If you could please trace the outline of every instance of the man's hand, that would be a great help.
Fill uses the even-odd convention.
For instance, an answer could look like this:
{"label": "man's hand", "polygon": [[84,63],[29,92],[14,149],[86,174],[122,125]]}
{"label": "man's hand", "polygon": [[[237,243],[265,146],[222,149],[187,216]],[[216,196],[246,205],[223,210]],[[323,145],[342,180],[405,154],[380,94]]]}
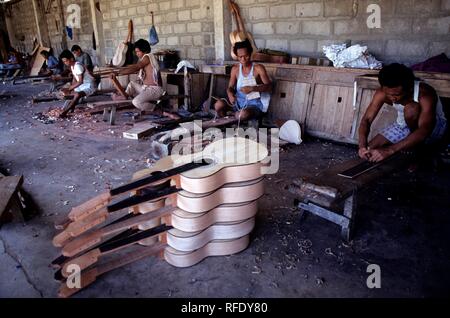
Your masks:
{"label": "man's hand", "polygon": [[229,99],[228,97],[230,103],[233,105],[235,104],[236,100],[236,96],[232,94],[230,94],[228,95]]}
{"label": "man's hand", "polygon": [[61,80],[62,77],[59,75],[52,75],[51,78],[54,82],[55,81]]}
{"label": "man's hand", "polygon": [[361,147],[360,149],[359,147],[358,153],[359,157],[363,159],[368,160],[370,159],[370,151],[369,149],[365,147]]}
{"label": "man's hand", "polygon": [[241,89],[240,89],[242,93],[247,94],[251,93],[253,91],[254,87],[252,86],[243,86],[245,87],[241,87]]}
{"label": "man's hand", "polygon": [[371,150],[369,150],[369,158],[368,160],[372,162],[378,162],[383,160],[394,154],[394,150],[391,149],[387,147],[383,148],[379,148]]}

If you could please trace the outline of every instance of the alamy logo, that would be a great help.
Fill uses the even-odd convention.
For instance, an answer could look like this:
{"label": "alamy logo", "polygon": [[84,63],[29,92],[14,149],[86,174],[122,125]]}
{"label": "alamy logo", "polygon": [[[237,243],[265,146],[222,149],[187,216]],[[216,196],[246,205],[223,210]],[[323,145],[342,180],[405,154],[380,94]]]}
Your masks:
{"label": "alamy logo", "polygon": [[368,277],[366,281],[366,283],[367,287],[371,289],[376,288],[381,288],[381,270],[379,265],[375,264],[370,264],[367,268],[366,273],[371,273]]}
{"label": "alamy logo", "polygon": [[68,13],[67,19],[66,21],[66,25],[72,28],[81,28],[81,9],[79,5],[77,4],[70,4],[67,8],[66,12]]}
{"label": "alamy logo", "polygon": [[367,19],[367,26],[369,29],[380,28],[381,28],[381,9],[379,5],[377,4],[369,4],[367,8],[367,13],[371,13],[370,14]]}
{"label": "alamy logo", "polygon": [[70,264],[69,266],[68,264],[66,271],[71,274],[67,277],[66,284],[69,289],[71,289],[75,288],[80,289],[81,287],[81,275],[80,277],[81,270],[80,266],[76,264]]}

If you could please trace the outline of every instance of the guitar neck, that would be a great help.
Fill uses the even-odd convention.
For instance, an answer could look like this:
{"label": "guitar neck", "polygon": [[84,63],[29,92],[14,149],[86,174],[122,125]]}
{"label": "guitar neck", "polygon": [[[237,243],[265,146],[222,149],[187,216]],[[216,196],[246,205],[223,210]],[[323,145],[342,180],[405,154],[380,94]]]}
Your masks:
{"label": "guitar neck", "polygon": [[240,14],[240,10],[238,5],[233,1],[234,12],[235,14],[238,27],[238,31],[239,30],[245,33],[246,33],[245,24],[243,22],[242,18]]}
{"label": "guitar neck", "polygon": [[125,265],[129,264],[147,256],[156,255],[163,251],[167,245],[163,243],[159,242],[149,247],[140,248],[136,251],[131,252],[126,254],[125,255],[104,264],[99,265],[97,268],[98,275],[105,273]]}

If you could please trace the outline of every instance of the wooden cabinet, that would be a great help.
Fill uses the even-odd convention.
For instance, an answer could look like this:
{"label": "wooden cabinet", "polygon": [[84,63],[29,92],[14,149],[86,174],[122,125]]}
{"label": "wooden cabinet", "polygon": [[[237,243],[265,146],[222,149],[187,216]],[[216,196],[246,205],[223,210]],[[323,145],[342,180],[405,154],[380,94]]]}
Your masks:
{"label": "wooden cabinet", "polygon": [[310,92],[311,85],[307,83],[293,82],[280,80],[275,83],[274,90],[271,97],[271,101],[269,111],[272,114],[273,118],[285,120],[289,120],[291,119],[295,120],[301,124],[305,124],[306,113]]}
{"label": "wooden cabinet", "polygon": [[357,109],[353,107],[353,88],[349,87],[331,86],[327,85],[317,84],[314,89],[312,101],[307,111],[306,120],[306,131],[310,134],[315,136],[347,142],[352,142],[352,135],[353,119]]}

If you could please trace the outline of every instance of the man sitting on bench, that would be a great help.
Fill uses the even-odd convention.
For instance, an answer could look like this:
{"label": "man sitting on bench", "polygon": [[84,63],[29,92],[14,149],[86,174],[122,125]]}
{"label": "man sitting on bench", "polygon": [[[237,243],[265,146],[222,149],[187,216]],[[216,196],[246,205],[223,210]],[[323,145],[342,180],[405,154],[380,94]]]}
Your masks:
{"label": "man sitting on bench", "polygon": [[151,48],[149,42],[143,39],[140,39],[134,43],[136,56],[140,59],[137,63],[126,67],[120,70],[117,75],[126,75],[135,73],[139,71],[139,82],[130,81],[125,91],[118,81],[115,74],[111,74],[110,78],[120,95],[113,95],[113,100],[125,100],[131,97],[133,98],[132,102],[134,106],[142,111],[153,111],[157,100],[161,97],[164,92],[162,86],[162,81],[159,69],[159,63],[151,52]]}
{"label": "man sitting on bench", "polygon": [[69,50],[65,50],[60,54],[60,58],[64,64],[70,68],[73,75],[73,80],[71,85],[67,88],[64,88],[61,90],[65,97],[73,92],[75,92],[73,100],[64,107],[63,111],[60,115],[60,117],[65,117],[69,111],[73,111],[81,98],[87,96],[85,97],[92,95],[95,91],[95,80],[93,76],[87,69],[87,68],[80,63],[75,61],[75,58]]}
{"label": "man sitting on bench", "polygon": [[272,88],[272,84],[264,66],[260,64],[252,63],[251,56],[253,49],[248,39],[244,41],[235,43],[233,50],[240,62],[232,67],[227,93],[230,104],[225,103],[223,100],[218,100],[214,106],[219,117],[223,117],[228,109],[235,111],[235,117],[243,121],[260,117],[264,110],[263,101],[268,103],[270,96],[269,94]]}
{"label": "man sitting on bench", "polygon": [[[358,153],[361,158],[374,162],[382,161],[397,152],[415,147],[421,144],[433,144],[442,139],[446,130],[447,122],[443,110],[442,104],[435,90],[429,85],[416,79],[411,69],[401,64],[396,63],[383,67],[379,73],[378,79],[381,86],[376,92],[360,123],[359,132],[359,149]],[[397,112],[397,120],[378,134],[368,143],[368,137],[371,125],[385,103],[395,108]]]}

